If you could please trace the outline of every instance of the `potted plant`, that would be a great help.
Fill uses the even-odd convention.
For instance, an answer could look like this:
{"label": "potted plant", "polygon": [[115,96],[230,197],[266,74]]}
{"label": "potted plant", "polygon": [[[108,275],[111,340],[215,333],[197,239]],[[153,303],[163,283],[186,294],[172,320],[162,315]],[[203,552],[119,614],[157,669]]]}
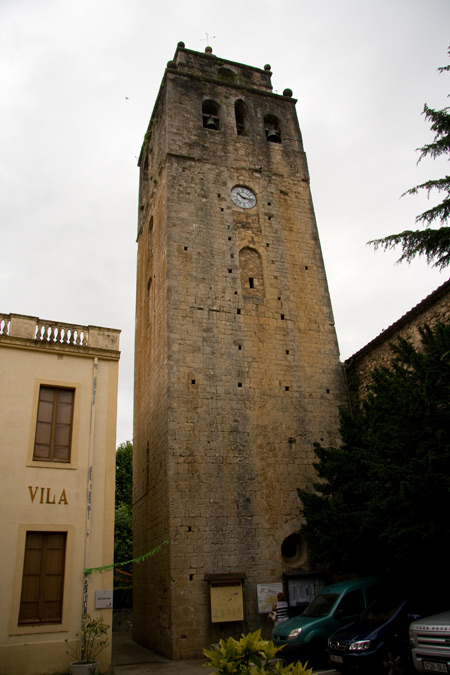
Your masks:
{"label": "potted plant", "polygon": [[88,614],[84,614],[81,632],[76,634],[76,642],[75,646],[69,644],[68,640],[65,640],[69,650],[67,654],[74,656],[76,660],[70,664],[69,671],[70,675],[94,675],[98,673],[99,663],[96,658],[104,648],[108,646],[109,642],[108,638],[109,626],[104,622],[103,617],[93,618]]}

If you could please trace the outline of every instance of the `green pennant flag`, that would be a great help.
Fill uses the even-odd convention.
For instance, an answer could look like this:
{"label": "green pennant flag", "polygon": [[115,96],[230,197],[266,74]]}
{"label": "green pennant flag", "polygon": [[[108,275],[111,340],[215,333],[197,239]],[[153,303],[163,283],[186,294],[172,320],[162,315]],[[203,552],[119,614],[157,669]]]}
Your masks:
{"label": "green pennant flag", "polygon": [[127,565],[131,563],[138,563],[154,555],[160,551],[164,545],[168,545],[170,540],[166,539],[158,546],[152,550],[138,557],[128,561],[119,563],[114,563],[107,565],[99,567],[93,568],[88,568],[84,569],[84,575],[87,576],[95,572],[97,573],[111,570],[115,568],[115,567]]}

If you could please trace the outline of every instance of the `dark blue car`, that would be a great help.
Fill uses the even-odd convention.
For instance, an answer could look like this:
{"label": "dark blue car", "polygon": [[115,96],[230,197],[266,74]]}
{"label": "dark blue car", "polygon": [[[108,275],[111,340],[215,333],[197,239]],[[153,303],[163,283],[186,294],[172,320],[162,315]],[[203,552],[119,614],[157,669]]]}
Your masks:
{"label": "dark blue car", "polygon": [[334,668],[342,672],[359,672],[365,674],[370,672],[405,673],[410,669],[410,658],[408,629],[411,622],[419,617],[429,615],[440,602],[436,600],[433,593],[406,592],[396,588],[385,593],[363,612],[355,622],[334,632],[328,641],[328,659]]}

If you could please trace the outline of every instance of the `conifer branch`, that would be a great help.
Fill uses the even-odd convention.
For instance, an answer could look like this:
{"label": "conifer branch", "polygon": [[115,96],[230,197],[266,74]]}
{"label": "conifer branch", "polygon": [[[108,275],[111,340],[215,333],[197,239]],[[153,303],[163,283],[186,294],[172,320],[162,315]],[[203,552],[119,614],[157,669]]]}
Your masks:
{"label": "conifer branch", "polygon": [[[432,179],[407,190],[402,195],[416,195],[425,190],[429,199],[431,192],[446,193],[443,200],[438,204],[420,214],[416,218],[416,223],[424,225],[426,229],[413,231],[409,230],[378,239],[371,240],[367,243],[373,246],[375,250],[379,248],[386,250],[393,249],[399,244],[403,250],[398,262],[409,262],[417,256],[425,255],[429,265],[442,269],[450,265],[450,227],[446,225],[450,218],[450,175],[439,179]],[[450,106],[437,111],[425,104],[423,113],[427,121],[431,122],[431,129],[435,134],[433,142],[425,145],[417,149],[420,154],[418,162],[427,157],[436,158],[445,155],[450,155]],[[436,229],[429,228],[430,224],[437,221],[441,223],[440,227]],[[437,69],[440,73],[450,71],[450,65]]]}

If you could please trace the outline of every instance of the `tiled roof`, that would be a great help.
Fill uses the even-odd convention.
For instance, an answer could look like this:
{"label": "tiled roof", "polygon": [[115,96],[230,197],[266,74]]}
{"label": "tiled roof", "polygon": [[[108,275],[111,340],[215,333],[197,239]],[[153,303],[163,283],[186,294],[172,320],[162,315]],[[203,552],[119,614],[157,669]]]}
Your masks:
{"label": "tiled roof", "polygon": [[439,299],[450,291],[450,279],[449,279],[406,313],[399,319],[384,330],[380,334],[351,356],[344,363],[348,364],[355,359],[357,359],[373,349],[376,345],[385,341],[392,335],[398,332],[404,325],[409,324],[414,317],[424,313],[426,309],[436,303]]}

